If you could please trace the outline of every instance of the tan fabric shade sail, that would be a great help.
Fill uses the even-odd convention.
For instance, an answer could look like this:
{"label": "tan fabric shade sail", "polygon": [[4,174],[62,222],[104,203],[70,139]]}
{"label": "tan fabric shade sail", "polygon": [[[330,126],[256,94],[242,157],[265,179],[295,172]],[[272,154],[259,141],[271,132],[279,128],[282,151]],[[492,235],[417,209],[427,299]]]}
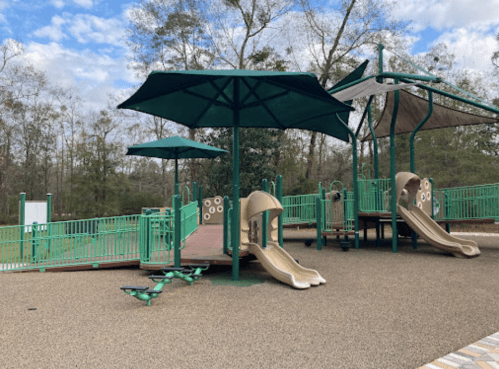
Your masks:
{"label": "tan fabric shade sail", "polygon": [[[396,124],[395,127],[395,134],[404,134],[411,133],[427,114],[429,101],[404,90],[400,90],[400,98]],[[433,103],[433,111],[431,116],[420,130],[426,130],[469,125],[497,123],[499,118],[492,118],[468,113],[449,108]],[[385,107],[380,120],[375,128],[375,133],[377,138],[388,137],[390,134],[390,128],[394,103],[394,92],[388,92],[386,100]],[[372,135],[370,134],[362,140],[372,140]]]}

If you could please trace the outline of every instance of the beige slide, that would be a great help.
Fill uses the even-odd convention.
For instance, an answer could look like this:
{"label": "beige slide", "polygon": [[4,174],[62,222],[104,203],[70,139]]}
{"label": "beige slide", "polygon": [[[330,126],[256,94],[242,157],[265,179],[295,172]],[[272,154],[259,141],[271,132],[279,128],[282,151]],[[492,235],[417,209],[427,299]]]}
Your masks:
{"label": "beige slide", "polygon": [[[277,242],[277,217],[283,210],[282,206],[274,196],[262,191],[255,191],[246,198],[241,199],[241,223],[240,232],[241,250],[245,249],[257,257],[261,264],[274,278],[295,288],[300,289],[305,289],[322,284],[326,283],[326,280],[320,276],[318,272],[312,269],[305,268],[298,264],[291,255],[281,248]],[[268,242],[265,248],[261,248],[262,240],[262,234],[261,230],[262,220],[262,213],[269,210],[269,216],[267,224],[267,232]]]}
{"label": "beige slide", "polygon": [[[414,174],[406,172],[397,173],[397,193],[398,213],[413,230],[427,242],[431,245],[439,249],[452,254],[457,257],[461,257],[472,258],[480,255],[480,251],[477,245],[474,241],[458,238],[449,234],[443,229],[424,211],[417,206],[413,206],[415,195],[419,186],[419,177]],[[408,209],[399,204],[399,200],[405,195],[408,205]]]}

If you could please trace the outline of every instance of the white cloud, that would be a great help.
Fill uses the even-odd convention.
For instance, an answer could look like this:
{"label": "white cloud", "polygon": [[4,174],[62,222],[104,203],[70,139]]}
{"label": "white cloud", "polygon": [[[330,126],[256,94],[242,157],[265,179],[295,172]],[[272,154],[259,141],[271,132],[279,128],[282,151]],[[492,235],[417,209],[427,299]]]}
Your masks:
{"label": "white cloud", "polygon": [[86,44],[91,42],[114,45],[115,46],[123,46],[124,27],[121,21],[116,18],[106,19],[87,14],[78,14],[74,16],[64,12],[62,16],[57,15],[52,18],[51,25],[43,27],[33,32],[33,36],[38,37],[46,37],[53,41],[57,42],[67,38],[69,34],[74,37],[79,43]]}
{"label": "white cloud", "polygon": [[412,21],[415,32],[430,27],[439,30],[457,27],[470,27],[478,29],[484,29],[499,24],[499,0],[482,0],[478,1],[474,0],[399,0],[393,11],[394,19]]}
{"label": "white cloud", "polygon": [[59,9],[65,6],[65,4],[64,0],[51,0],[51,4],[57,8]]}
{"label": "white cloud", "polygon": [[73,0],[73,1],[75,4],[85,8],[91,8],[94,4],[93,0]]}
{"label": "white cloud", "polygon": [[134,77],[133,71],[129,71],[126,67],[126,62],[125,58],[114,59],[105,55],[99,55],[89,50],[79,51],[67,49],[56,43],[43,44],[32,42],[26,46],[26,51],[23,56],[24,62],[32,64],[46,73],[48,80],[59,86],[67,88],[75,85],[81,92],[81,96],[86,106],[94,110],[99,110],[105,108],[110,94],[114,94],[118,89],[115,85],[115,80],[121,80],[134,85],[141,82]]}
{"label": "white cloud", "polygon": [[36,37],[46,37],[53,41],[59,41],[67,37],[62,30],[62,26],[68,22],[65,19],[57,15],[52,18],[50,26],[46,26],[39,29],[32,33]]}
{"label": "white cloud", "polygon": [[442,42],[447,45],[450,52],[455,55],[458,68],[466,69],[484,72],[491,70],[492,66],[491,59],[493,52],[499,50],[499,44],[493,35],[477,31],[472,31],[463,28],[459,28],[442,34],[439,38],[435,40],[432,44],[437,44]]}
{"label": "white cloud", "polygon": [[123,46],[123,41],[124,29],[122,24],[117,18],[106,19],[86,14],[78,14],[71,20],[71,24],[67,30],[76,38],[78,42],[83,43],[93,42],[110,44],[118,46]]}

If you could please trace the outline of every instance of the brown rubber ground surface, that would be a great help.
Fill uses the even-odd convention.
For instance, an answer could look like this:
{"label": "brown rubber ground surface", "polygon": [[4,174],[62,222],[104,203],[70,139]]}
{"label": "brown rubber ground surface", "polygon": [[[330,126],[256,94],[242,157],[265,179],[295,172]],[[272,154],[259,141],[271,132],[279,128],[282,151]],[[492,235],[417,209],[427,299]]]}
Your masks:
{"label": "brown rubber ground surface", "polygon": [[300,291],[275,281],[255,262],[241,267],[241,276],[252,275],[265,278],[265,282],[247,287],[215,285],[209,279],[230,274],[221,267],[207,274],[192,286],[176,279],[148,308],[145,303],[123,293],[118,287],[125,285],[154,285],[144,270],[123,269],[51,273],[0,273],[0,368],[235,368],[416,368],[499,331],[499,237],[473,237],[479,244],[483,255],[471,260],[454,258],[421,243],[418,250],[412,250],[409,241],[402,241],[397,254],[392,254],[390,240],[378,249],[373,243],[345,252],[331,242],[321,251],[315,250],[315,241],[309,249],[302,244],[305,237],[314,237],[314,231],[285,231],[285,248],[301,265],[318,270],[327,281],[326,285]]}

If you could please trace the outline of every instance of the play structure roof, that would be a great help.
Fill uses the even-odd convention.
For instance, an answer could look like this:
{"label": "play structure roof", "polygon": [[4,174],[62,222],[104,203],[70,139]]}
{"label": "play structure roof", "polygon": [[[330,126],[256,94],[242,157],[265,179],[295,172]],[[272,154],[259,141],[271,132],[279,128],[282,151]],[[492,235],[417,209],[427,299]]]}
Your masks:
{"label": "play structure roof", "polygon": [[[429,119],[420,130],[428,130],[469,125],[495,123],[499,122],[499,118],[493,118],[464,112],[433,103],[433,111]],[[422,98],[406,91],[400,90],[400,99],[395,130],[395,134],[404,134],[411,133],[427,114],[429,104],[428,100]],[[375,134],[377,138],[388,137],[390,134],[390,128],[394,103],[394,92],[388,92],[385,105],[381,118],[375,128]],[[372,135],[370,134],[362,140],[372,140]]]}
{"label": "play structure roof", "polygon": [[130,109],[166,118],[191,128],[206,127],[232,127],[236,124],[241,127],[280,128],[278,129],[298,128],[321,132],[348,142],[348,129],[339,120],[335,114],[355,110],[332,97],[322,87],[314,74],[310,73],[237,70],[205,70],[201,71],[182,71],[152,72],[136,93],[117,107]]}

